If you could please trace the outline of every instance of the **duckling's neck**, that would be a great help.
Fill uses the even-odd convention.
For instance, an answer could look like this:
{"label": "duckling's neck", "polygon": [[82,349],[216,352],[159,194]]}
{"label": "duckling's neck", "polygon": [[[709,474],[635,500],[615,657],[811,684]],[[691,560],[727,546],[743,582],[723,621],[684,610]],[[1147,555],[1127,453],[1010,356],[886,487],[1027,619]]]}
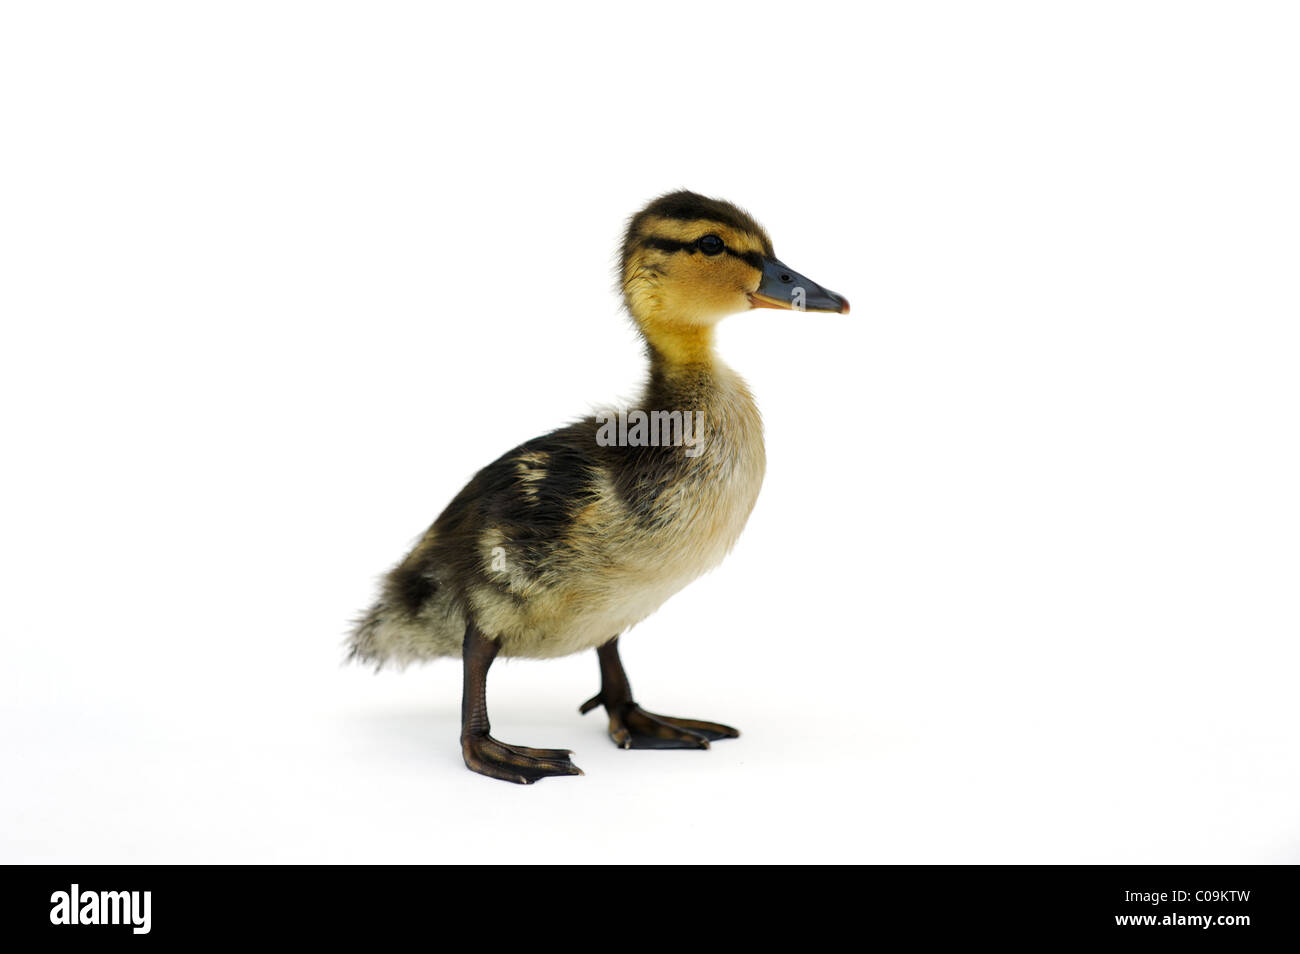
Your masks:
{"label": "duckling's neck", "polygon": [[652,375],[676,376],[681,373],[696,375],[709,372],[716,363],[713,326],[694,323],[666,316],[656,315],[640,321],[640,329],[647,343]]}
{"label": "duckling's neck", "polygon": [[702,411],[709,415],[711,428],[715,415],[719,421],[730,416],[733,403],[752,405],[752,399],[742,379],[717,356],[713,347],[713,327],[693,323],[641,322],[650,366],[648,379],[640,401],[645,409]]}

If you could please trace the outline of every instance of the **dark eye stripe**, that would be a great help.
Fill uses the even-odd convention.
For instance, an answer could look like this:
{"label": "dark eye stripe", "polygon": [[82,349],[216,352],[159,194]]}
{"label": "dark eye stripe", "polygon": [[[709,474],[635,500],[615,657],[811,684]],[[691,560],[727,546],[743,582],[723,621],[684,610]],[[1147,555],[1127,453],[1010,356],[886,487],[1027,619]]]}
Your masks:
{"label": "dark eye stripe", "polygon": [[761,271],[763,268],[763,258],[761,254],[755,251],[741,252],[736,251],[724,246],[723,250],[727,253],[744,261],[756,269]]}
{"label": "dark eye stripe", "polygon": [[[687,242],[655,236],[644,236],[641,243],[646,247],[672,253],[680,251],[686,251],[693,254],[698,251],[695,242]],[[722,251],[745,262],[758,270],[762,271],[762,254],[753,251],[743,252],[737,251],[724,244]]]}
{"label": "dark eye stripe", "polygon": [[641,241],[644,246],[671,253],[686,250],[692,253],[696,251],[694,244],[671,239],[652,236],[647,236]]}

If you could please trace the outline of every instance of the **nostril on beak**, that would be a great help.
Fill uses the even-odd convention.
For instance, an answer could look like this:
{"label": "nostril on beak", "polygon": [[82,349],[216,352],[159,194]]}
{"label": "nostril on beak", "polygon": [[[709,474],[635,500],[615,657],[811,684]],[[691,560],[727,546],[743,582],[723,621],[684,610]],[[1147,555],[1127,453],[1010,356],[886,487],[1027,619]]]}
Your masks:
{"label": "nostril on beak", "polygon": [[792,281],[792,277],[787,273],[782,273],[780,276],[780,280],[784,283],[789,283]]}

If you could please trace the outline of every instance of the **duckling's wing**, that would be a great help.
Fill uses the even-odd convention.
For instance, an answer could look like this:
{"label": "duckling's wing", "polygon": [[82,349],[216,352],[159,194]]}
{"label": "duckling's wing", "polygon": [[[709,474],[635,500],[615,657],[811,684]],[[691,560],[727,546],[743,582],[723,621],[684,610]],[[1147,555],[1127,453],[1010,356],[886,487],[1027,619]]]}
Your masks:
{"label": "duckling's wing", "polygon": [[391,660],[401,665],[415,660],[459,655],[473,598],[481,603],[489,593],[516,602],[529,588],[540,587],[564,573],[564,556],[570,545],[569,531],[609,483],[608,466],[596,441],[596,420],[589,417],[519,445],[479,471],[447,506],[409,554],[386,576],[379,600],[357,621],[349,641],[351,657],[381,665]]}

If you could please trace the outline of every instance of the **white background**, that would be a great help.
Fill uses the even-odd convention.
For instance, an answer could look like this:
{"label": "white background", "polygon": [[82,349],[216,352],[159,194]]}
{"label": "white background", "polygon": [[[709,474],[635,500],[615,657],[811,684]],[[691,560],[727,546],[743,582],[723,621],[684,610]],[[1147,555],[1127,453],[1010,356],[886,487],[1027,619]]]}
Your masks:
{"label": "white background", "polygon": [[[1297,16],[1287,4],[676,4],[646,6],[355,4],[7,4],[0,20],[0,304],[3,316],[3,635],[0,848],[8,862],[443,861],[1300,862],[1298,352],[1300,217]],[[751,382],[767,420],[769,479],[733,557],[623,640],[636,695],[651,710],[732,722],[746,733],[707,752],[619,752],[576,706],[597,688],[595,655],[495,666],[488,695],[497,736],[523,745],[572,747],[587,776],[516,787],[466,772],[456,744],[460,672],[454,661],[382,675],[341,664],[344,633],[377,581],[477,468],[517,443],[639,388],[643,358],[613,290],[613,256],[625,218],[657,193],[682,186],[740,202],[767,225],[785,262],[852,299],[849,317],[752,312],[723,324],[721,352]]]}

